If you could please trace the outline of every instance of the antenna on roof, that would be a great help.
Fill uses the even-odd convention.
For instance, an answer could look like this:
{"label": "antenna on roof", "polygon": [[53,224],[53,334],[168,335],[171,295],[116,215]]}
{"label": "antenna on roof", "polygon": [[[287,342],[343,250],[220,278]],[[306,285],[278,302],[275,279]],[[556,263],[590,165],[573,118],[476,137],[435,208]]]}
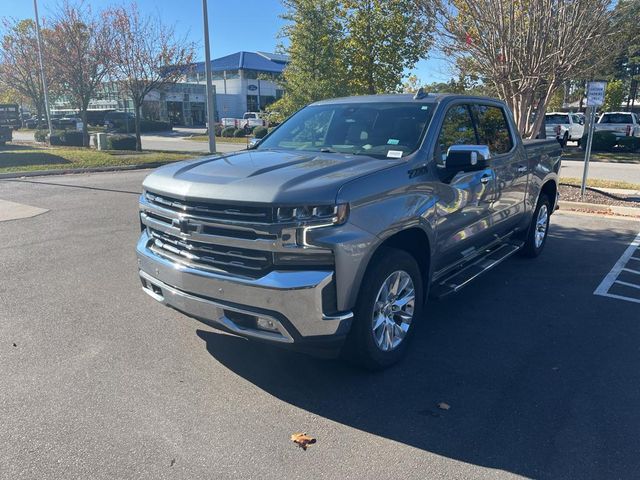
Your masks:
{"label": "antenna on roof", "polygon": [[428,94],[424,89],[423,87],[420,87],[413,97],[414,100],[419,100],[425,98]]}

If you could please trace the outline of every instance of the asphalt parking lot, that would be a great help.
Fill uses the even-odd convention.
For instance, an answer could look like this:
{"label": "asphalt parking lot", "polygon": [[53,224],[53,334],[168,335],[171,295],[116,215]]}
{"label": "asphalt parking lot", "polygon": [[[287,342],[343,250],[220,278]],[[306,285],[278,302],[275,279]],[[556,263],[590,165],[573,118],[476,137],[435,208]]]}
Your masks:
{"label": "asphalt parking lot", "polygon": [[[50,210],[0,223],[0,478],[15,479],[182,479],[265,478],[390,479],[533,478],[568,479],[637,478],[640,462],[640,303],[594,293],[628,251],[640,229],[640,222],[559,212],[554,217],[546,250],[538,260],[510,259],[452,298],[430,304],[406,361],[382,373],[367,373],[340,362],[314,359],[220,334],[153,301],[141,291],[133,249],[138,235],[137,196],[145,171],[125,173],[50,177],[0,181],[0,200]],[[306,453],[290,442],[290,434],[303,430],[318,439]],[[633,283],[634,273],[619,271],[615,278]],[[627,257],[623,268],[632,269],[632,256],[640,257],[640,248]],[[640,299],[640,289],[628,288],[623,296]],[[447,411],[437,408],[440,401],[451,405]]]}

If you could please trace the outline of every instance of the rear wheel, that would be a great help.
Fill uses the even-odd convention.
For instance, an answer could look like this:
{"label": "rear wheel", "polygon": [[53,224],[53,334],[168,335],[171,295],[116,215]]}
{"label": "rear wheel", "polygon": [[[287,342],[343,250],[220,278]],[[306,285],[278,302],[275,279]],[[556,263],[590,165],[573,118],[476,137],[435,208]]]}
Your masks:
{"label": "rear wheel", "polygon": [[399,361],[405,353],[415,327],[413,322],[421,316],[423,301],[423,289],[421,272],[415,259],[405,251],[391,248],[385,248],[376,255],[363,281],[355,311],[355,320],[350,333],[346,354],[365,367],[372,369],[380,369],[385,368]]}
{"label": "rear wheel", "polygon": [[544,193],[540,195],[531,223],[528,230],[526,240],[523,248],[521,251],[524,256],[534,258],[538,256],[542,251],[546,242],[549,226],[551,211],[550,201]]}
{"label": "rear wheel", "polygon": [[563,148],[567,146],[568,138],[568,133],[565,133],[560,143],[561,143],[561,147]]}

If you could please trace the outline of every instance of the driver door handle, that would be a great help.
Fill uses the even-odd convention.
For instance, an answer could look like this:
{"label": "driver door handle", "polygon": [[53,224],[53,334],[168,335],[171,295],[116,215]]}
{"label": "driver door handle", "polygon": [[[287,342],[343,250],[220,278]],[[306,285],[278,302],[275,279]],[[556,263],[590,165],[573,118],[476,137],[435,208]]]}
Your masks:
{"label": "driver door handle", "polygon": [[480,178],[480,182],[483,184],[487,184],[491,178],[491,175],[487,174],[485,174]]}
{"label": "driver door handle", "polygon": [[517,171],[519,173],[526,173],[528,169],[527,168],[527,167],[523,165],[519,165],[521,166],[518,166]]}

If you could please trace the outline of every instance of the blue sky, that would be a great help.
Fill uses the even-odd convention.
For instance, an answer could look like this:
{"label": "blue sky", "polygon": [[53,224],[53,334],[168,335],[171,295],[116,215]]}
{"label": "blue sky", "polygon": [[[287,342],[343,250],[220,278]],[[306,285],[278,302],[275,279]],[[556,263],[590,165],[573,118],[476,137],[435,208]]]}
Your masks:
{"label": "blue sky", "polygon": [[[279,0],[208,0],[209,8],[210,36],[212,57],[217,58],[240,50],[253,51],[274,51],[279,41],[277,34],[283,22],[278,16],[284,11]],[[159,14],[163,21],[175,25],[177,31],[196,43],[198,47],[198,59],[204,60],[202,33],[202,0],[138,0],[139,9],[144,13]],[[434,53],[434,58],[421,61],[413,71],[425,82],[445,81],[450,77],[448,64]],[[33,17],[33,4],[31,0],[0,0],[0,17],[8,16],[18,18]],[[38,0],[40,18],[47,18],[61,0]],[[103,0],[84,0],[91,5],[100,6],[121,4],[126,2]]]}

